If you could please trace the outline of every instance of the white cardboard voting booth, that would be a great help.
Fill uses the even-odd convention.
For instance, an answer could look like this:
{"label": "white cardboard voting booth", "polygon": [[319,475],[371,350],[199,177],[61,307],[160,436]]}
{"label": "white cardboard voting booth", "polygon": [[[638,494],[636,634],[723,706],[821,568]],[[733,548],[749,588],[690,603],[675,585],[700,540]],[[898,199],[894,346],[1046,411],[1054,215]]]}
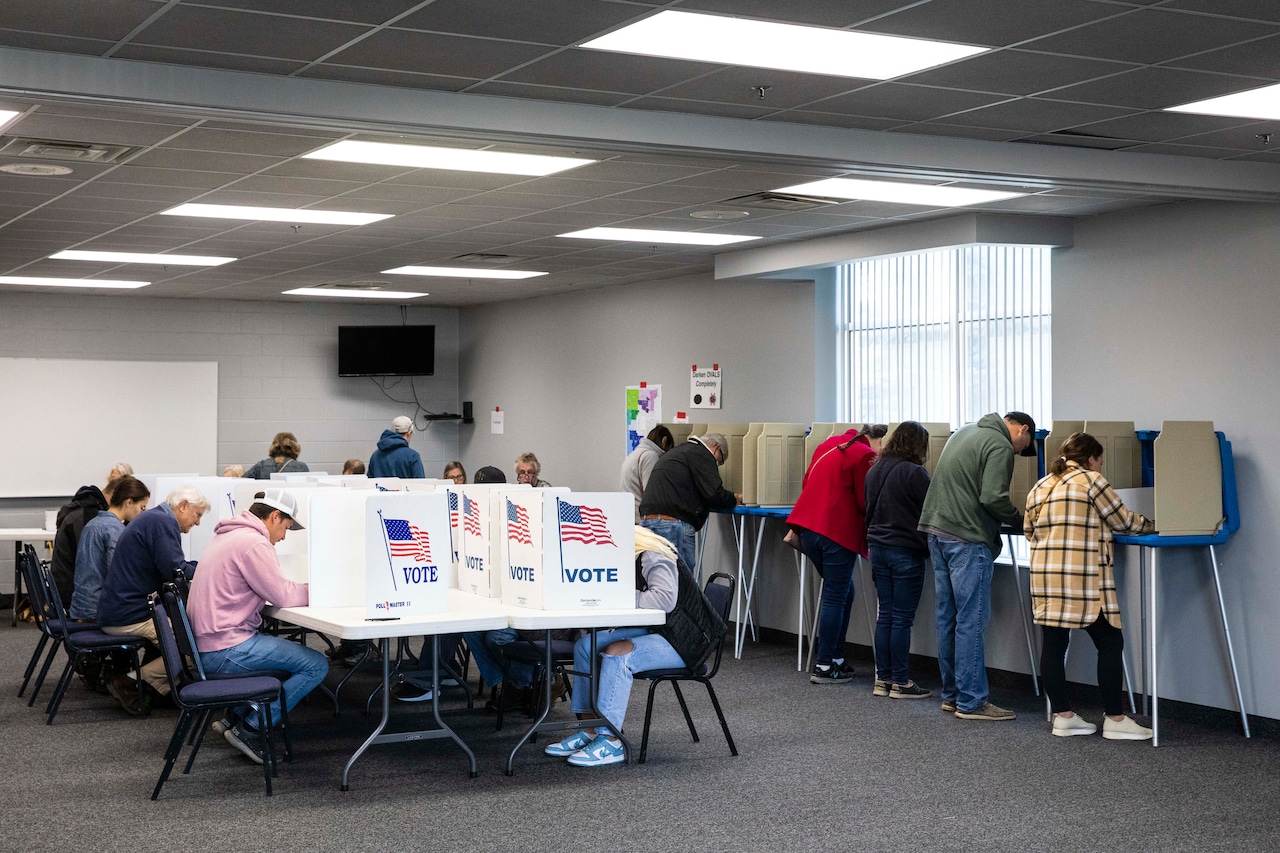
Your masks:
{"label": "white cardboard voting booth", "polygon": [[202,518],[200,523],[181,537],[184,554],[187,560],[198,560],[212,539],[217,520],[232,517],[235,513],[231,510],[225,484],[239,482],[233,478],[222,478],[209,476],[171,475],[158,475],[148,505],[153,508],[164,502],[170,492],[183,486],[193,486],[209,501],[209,509]]}
{"label": "white cardboard voting booth", "polygon": [[502,496],[504,515],[503,547],[505,570],[500,591],[505,604],[541,609],[622,609],[635,607],[634,502],[630,493],[540,493],[538,489],[528,493],[509,493]]}

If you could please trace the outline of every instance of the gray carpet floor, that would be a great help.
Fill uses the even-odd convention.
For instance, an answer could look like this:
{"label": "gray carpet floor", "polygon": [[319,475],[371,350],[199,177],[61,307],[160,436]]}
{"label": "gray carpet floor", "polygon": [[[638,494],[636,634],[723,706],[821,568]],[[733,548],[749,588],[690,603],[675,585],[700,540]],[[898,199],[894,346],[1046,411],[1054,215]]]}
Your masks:
{"label": "gray carpet floor", "polygon": [[[469,779],[463,754],[448,740],[373,747],[354,767],[349,792],[338,790],[342,765],[375,724],[360,710],[376,676],[360,671],[345,688],[341,717],[317,697],[295,710],[295,761],[282,767],[272,798],[264,797],[260,770],[223,742],[209,740],[188,777],[175,772],[156,803],[149,800],[178,712],[161,708],[145,719],[129,718],[110,697],[89,692],[77,679],[52,727],[40,712],[53,680],[33,709],[14,695],[38,637],[33,626],[0,627],[0,724],[4,737],[2,797],[5,818],[0,850],[172,850],[699,851],[952,850],[1280,850],[1280,743],[1269,737],[1246,740],[1236,731],[1163,721],[1161,745],[1050,736],[1041,702],[1028,689],[994,691],[993,700],[1019,712],[1016,722],[962,722],[940,712],[936,698],[914,701],[873,698],[866,672],[850,686],[817,687],[795,670],[794,646],[748,644],[742,660],[727,659],[715,682],[741,755],[731,758],[704,692],[688,690],[702,742],[692,743],[669,688],[660,692],[647,764],[583,770],[542,755],[540,744],[521,751],[513,778],[501,766],[529,718],[516,714],[496,733],[491,713],[465,710],[456,690],[446,695],[446,719],[476,751],[480,778]],[[638,743],[646,694],[636,685],[627,729]],[[394,707],[392,726],[417,727],[418,705]],[[1086,718],[1101,720],[1100,710],[1081,703]],[[569,717],[565,702],[553,713]]]}

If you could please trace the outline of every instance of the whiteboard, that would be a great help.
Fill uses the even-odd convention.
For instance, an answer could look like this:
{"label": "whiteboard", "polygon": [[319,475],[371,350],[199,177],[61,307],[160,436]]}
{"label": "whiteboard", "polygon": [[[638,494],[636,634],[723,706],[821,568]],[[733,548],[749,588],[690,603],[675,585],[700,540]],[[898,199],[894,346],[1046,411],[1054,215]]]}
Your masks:
{"label": "whiteboard", "polygon": [[4,452],[0,470],[0,497],[62,497],[72,495],[82,484],[102,485],[115,462],[128,462],[137,472],[192,471],[213,474],[217,459],[217,362],[157,362],[54,359],[0,358],[0,397],[4,407],[0,417],[0,446]]}

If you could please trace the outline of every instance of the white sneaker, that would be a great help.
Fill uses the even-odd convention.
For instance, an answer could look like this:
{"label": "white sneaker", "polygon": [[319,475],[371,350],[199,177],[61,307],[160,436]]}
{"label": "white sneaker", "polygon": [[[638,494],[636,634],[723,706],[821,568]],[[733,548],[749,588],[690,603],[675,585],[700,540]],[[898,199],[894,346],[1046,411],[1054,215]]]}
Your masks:
{"label": "white sneaker", "polygon": [[1083,719],[1078,713],[1068,718],[1055,713],[1053,723],[1052,734],[1061,737],[1066,737],[1078,735],[1089,735],[1096,732],[1098,726]]}
{"label": "white sneaker", "polygon": [[1142,726],[1127,716],[1120,721],[1114,721],[1108,717],[1104,719],[1103,730],[1104,739],[1121,740],[1147,740],[1152,739],[1153,735],[1152,729]]}

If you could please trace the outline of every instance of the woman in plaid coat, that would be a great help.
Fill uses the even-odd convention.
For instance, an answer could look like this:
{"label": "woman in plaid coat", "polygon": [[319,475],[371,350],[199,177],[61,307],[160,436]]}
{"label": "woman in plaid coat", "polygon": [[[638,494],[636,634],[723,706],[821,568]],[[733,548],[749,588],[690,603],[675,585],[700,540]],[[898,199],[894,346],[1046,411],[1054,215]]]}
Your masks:
{"label": "woman in plaid coat", "polygon": [[1031,550],[1030,572],[1034,619],[1042,628],[1041,670],[1054,715],[1053,734],[1062,737],[1092,734],[1098,728],[1071,711],[1065,673],[1065,660],[1071,628],[1087,630],[1098,651],[1097,677],[1106,715],[1103,725],[1103,738],[1122,740],[1151,739],[1152,732],[1122,714],[1123,635],[1112,567],[1112,534],[1144,534],[1154,532],[1154,522],[1127,509],[1100,471],[1104,448],[1088,433],[1074,433],[1063,444],[1060,457],[1052,463],[1049,475],[1038,482],[1028,495],[1024,531]]}

